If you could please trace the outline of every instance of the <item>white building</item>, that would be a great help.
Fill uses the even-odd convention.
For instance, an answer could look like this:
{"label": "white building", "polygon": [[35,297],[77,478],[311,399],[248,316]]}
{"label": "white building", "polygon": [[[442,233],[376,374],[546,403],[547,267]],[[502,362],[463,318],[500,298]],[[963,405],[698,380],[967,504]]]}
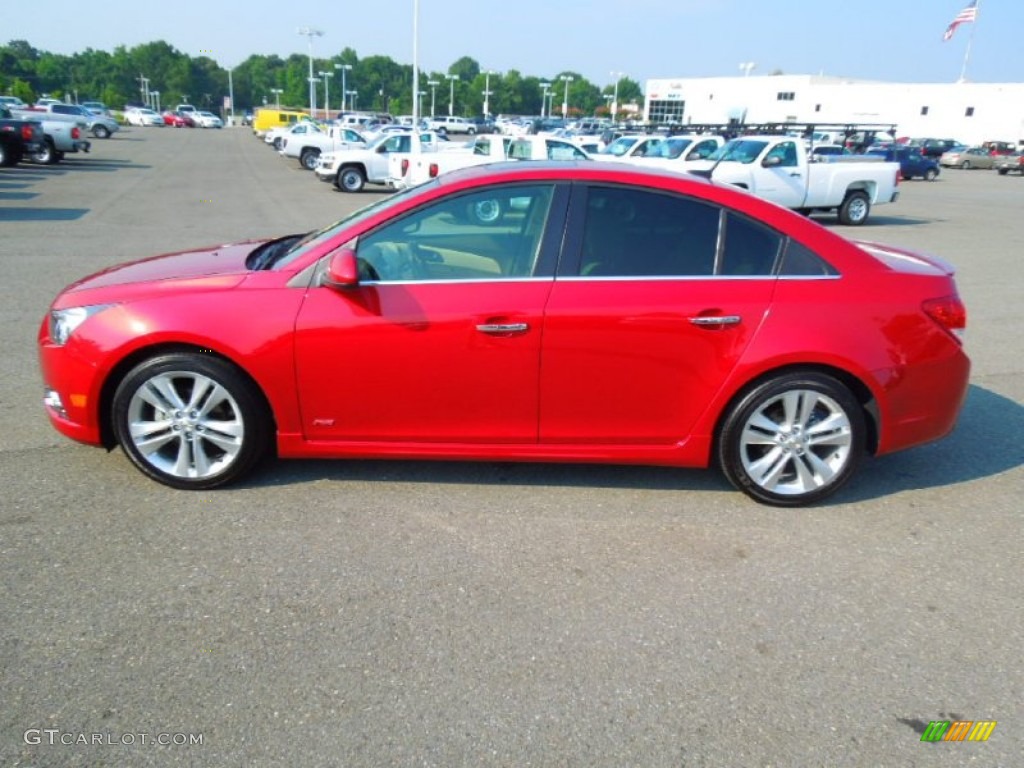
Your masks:
{"label": "white building", "polygon": [[744,77],[654,79],[646,81],[644,118],[647,122],[690,124],[760,123],[796,122],[801,123],[888,123],[896,125],[899,136],[949,138],[971,144],[994,140],[1024,143],[1024,83],[893,83],[808,75],[767,75]]}

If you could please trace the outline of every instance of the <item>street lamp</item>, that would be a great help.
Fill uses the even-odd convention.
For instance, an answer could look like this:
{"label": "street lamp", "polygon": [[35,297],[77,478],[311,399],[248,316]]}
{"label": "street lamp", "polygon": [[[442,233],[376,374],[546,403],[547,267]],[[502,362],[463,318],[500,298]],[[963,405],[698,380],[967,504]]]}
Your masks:
{"label": "street lamp", "polygon": [[542,119],[545,115],[545,110],[547,103],[548,95],[552,84],[548,82],[542,82],[538,84],[543,89],[542,98],[542,107],[540,116]]}
{"label": "street lamp", "polygon": [[739,64],[739,69],[744,72],[744,77],[749,77],[750,73],[756,66],[756,62],[743,62]]}
{"label": "street lamp", "polygon": [[485,89],[483,92],[484,99],[483,112],[483,116],[486,118],[490,116],[489,103],[489,96],[492,95],[489,85],[490,76],[498,74],[489,70],[485,74]]}
{"label": "street lamp", "polygon": [[301,27],[297,29],[297,34],[308,37],[309,57],[309,73],[308,78],[310,89],[310,116],[315,119],[316,111],[316,84],[318,81],[313,75],[313,50],[312,45],[314,37],[324,36],[324,31],[310,27]]}
{"label": "street lamp", "polygon": [[449,74],[445,76],[450,82],[450,98],[448,110],[449,117],[453,115],[454,93],[454,82],[460,79],[459,75],[455,74]]}
{"label": "street lamp", "polygon": [[431,117],[432,119],[435,115],[436,93],[436,89],[440,82],[436,80],[429,80],[427,84],[431,87]]}
{"label": "street lamp", "polygon": [[356,100],[357,95],[358,97],[358,90],[349,90],[345,92],[349,99],[349,109],[353,111],[355,110]]}
{"label": "street lamp", "polygon": [[626,73],[614,71],[609,74],[615,78],[614,87],[614,91],[611,106],[611,120],[614,122],[618,113],[618,93],[619,83]]}
{"label": "street lamp", "polygon": [[336,63],[334,66],[336,70],[340,70],[342,74],[342,91],[341,110],[344,111],[345,107],[345,94],[347,89],[346,80],[346,75],[348,71],[352,70],[353,66],[350,64],[340,64]]}
{"label": "street lamp", "polygon": [[283,93],[283,89],[277,88],[271,88],[270,91],[275,97],[275,103],[276,109],[280,110],[280,97]]}
{"label": "street lamp", "polygon": [[570,75],[563,75],[559,77],[565,84],[564,96],[562,108],[563,119],[567,119],[568,107],[568,93],[569,85],[574,79],[574,77]]}
{"label": "street lamp", "polygon": [[317,73],[323,80],[325,88],[325,97],[324,101],[325,109],[325,118],[329,118],[329,79],[331,72],[327,71],[318,71]]}

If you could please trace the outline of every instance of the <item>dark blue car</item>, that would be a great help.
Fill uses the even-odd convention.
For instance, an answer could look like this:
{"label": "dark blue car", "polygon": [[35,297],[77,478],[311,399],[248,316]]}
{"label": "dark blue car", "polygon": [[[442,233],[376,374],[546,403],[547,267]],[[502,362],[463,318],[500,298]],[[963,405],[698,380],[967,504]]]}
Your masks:
{"label": "dark blue car", "polygon": [[922,154],[920,147],[895,146],[886,149],[870,150],[866,154],[880,156],[890,162],[899,162],[902,178],[908,180],[915,178],[921,178],[928,181],[936,180],[940,172],[939,163],[935,157]]}

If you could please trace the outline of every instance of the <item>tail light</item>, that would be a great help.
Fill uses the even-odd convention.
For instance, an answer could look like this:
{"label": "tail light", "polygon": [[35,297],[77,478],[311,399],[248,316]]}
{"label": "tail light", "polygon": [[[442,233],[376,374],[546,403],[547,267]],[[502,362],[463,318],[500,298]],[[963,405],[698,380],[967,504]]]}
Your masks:
{"label": "tail light", "polygon": [[966,308],[957,294],[944,297],[926,300],[922,304],[922,310],[939,326],[959,340],[961,340],[966,329]]}
{"label": "tail light", "polygon": [[32,125],[26,124],[21,127],[21,134],[23,141],[27,142],[31,142],[34,137],[34,133]]}
{"label": "tail light", "polygon": [[438,176],[439,170],[437,163],[431,163],[429,166],[429,177],[434,178]]}
{"label": "tail light", "polygon": [[409,160],[404,158],[403,158],[401,162],[401,177],[405,177],[408,171],[409,167]]}
{"label": "tail light", "polygon": [[80,129],[76,126],[71,129],[71,136],[73,140],[78,140],[81,135]]}

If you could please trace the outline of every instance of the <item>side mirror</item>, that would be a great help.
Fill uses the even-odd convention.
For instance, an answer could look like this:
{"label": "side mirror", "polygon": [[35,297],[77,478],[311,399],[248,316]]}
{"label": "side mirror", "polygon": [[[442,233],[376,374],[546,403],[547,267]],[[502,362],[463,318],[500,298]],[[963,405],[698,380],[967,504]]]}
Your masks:
{"label": "side mirror", "polygon": [[778,155],[766,157],[762,162],[762,167],[768,168],[771,167],[779,166],[782,161]]}
{"label": "side mirror", "polygon": [[322,282],[329,287],[340,289],[349,289],[357,287],[359,283],[358,263],[355,252],[349,248],[343,248],[331,255]]}

